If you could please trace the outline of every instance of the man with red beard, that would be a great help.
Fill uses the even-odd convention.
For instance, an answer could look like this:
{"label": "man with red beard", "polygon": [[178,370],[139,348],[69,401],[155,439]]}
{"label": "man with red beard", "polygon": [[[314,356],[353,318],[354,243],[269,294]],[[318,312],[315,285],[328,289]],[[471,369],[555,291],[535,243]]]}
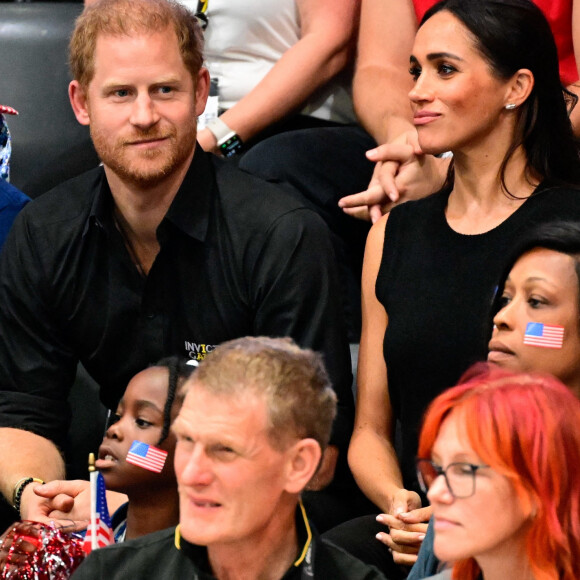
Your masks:
{"label": "man with red beard", "polygon": [[102,166],[67,182],[34,201],[16,223],[0,260],[0,390],[0,489],[26,519],[42,520],[48,513],[34,490],[39,482],[63,478],[63,461],[57,448],[64,440],[70,418],[66,402],[79,360],[100,386],[100,398],[110,408],[115,408],[131,375],[162,356],[178,354],[199,361],[220,342],[246,335],[292,336],[300,345],[322,352],[340,403],[331,443],[314,486],[331,494],[339,447],[345,448],[350,434],[353,406],[350,384],[350,356],[342,324],[332,248],[325,227],[315,214],[269,185],[196,148],[196,117],[204,111],[210,78],[202,63],[202,37],[194,16],[172,0],[102,0],[86,8],[75,26],[70,46],[71,81],[68,94],[78,122],[89,126]]}

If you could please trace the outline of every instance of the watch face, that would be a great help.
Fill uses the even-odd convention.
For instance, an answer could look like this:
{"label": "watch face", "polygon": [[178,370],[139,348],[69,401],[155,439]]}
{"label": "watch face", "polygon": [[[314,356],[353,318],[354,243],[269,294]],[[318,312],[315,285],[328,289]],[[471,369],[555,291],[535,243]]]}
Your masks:
{"label": "watch face", "polygon": [[242,150],[243,146],[242,140],[240,139],[238,135],[234,135],[219,146],[223,156],[227,157],[231,157],[237,154]]}

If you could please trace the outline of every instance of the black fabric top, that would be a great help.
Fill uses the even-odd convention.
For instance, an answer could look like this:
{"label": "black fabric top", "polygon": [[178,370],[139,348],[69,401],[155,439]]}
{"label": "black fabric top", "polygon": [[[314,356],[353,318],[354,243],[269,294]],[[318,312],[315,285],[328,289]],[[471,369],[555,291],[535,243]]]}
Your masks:
{"label": "black fabric top", "polygon": [[388,314],[388,323],[384,343],[384,355],[387,367],[389,392],[394,415],[401,423],[402,447],[400,460],[406,489],[419,490],[414,465],[421,420],[427,406],[442,390],[454,385],[471,364],[486,359],[491,327],[491,304],[508,252],[521,236],[535,224],[556,220],[580,220],[580,191],[548,187],[543,185],[504,222],[490,231],[479,235],[462,235],[451,229],[446,220],[445,213],[449,191],[439,193],[422,200],[403,204],[392,211],[386,226],[383,255],[376,284],[376,295]]}
{"label": "black fabric top", "polygon": [[[207,548],[191,544],[181,538],[174,527],[139,538],[92,552],[71,577],[75,580],[85,580],[106,578],[110,580],[133,580],[157,578],[203,580],[215,580],[208,559]],[[299,548],[297,559],[280,580],[303,580],[308,577],[323,580],[385,580],[383,575],[375,568],[364,563],[337,547],[322,540],[312,527],[312,546],[313,562],[304,556],[308,549],[307,521],[302,519],[298,508],[296,518],[296,525]]]}
{"label": "black fabric top", "polygon": [[157,233],[161,249],[146,279],[140,276],[112,220],[113,200],[102,167],[92,170],[55,188],[29,204],[16,220],[0,259],[0,425],[31,430],[60,444],[68,426],[67,398],[79,359],[99,385],[102,403],[114,410],[131,376],[162,357],[175,354],[200,359],[223,341],[247,335],[291,336],[302,346],[321,351],[340,403],[332,442],[345,448],[351,432],[353,416],[350,353],[343,326],[332,248],[327,229],[318,216],[272,186],[204,152],[198,147],[187,175]]}

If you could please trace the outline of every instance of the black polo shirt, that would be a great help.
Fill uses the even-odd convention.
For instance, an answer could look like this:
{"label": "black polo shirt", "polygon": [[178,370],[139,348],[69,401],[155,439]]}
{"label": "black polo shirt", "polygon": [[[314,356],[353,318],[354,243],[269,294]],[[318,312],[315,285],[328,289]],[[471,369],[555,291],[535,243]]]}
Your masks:
{"label": "black polo shirt", "polygon": [[[106,578],[110,580],[124,580],[128,578],[135,580],[155,578],[203,580],[216,580],[211,570],[206,547],[191,544],[181,538],[177,528],[170,528],[129,541],[92,552],[88,558],[72,576],[73,580],[88,580]],[[296,519],[296,530],[298,538],[299,550],[296,559],[280,580],[309,580],[310,578],[322,580],[387,580],[375,567],[366,564],[341,549],[321,539],[305,516],[297,508]]]}
{"label": "black polo shirt", "polygon": [[108,408],[115,408],[131,376],[162,357],[174,353],[199,360],[223,341],[247,335],[291,336],[302,346],[321,351],[339,399],[339,410],[332,441],[345,448],[351,431],[353,412],[349,347],[342,324],[339,291],[331,244],[326,227],[317,215],[269,184],[245,173],[197,148],[190,168],[168,212],[158,228],[159,253],[146,279],[136,269],[112,218],[113,200],[103,169],[97,168],[65,183],[30,203],[17,217],[0,259],[0,427],[25,428],[61,444],[70,419],[66,402],[79,359],[100,386],[101,399]]}

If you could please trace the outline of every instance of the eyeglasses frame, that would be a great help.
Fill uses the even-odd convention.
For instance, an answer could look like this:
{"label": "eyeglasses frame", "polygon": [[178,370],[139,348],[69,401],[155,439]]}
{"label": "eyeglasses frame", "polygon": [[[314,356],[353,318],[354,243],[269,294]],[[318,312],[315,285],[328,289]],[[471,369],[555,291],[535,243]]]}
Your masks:
{"label": "eyeglasses frame", "polygon": [[[469,462],[462,461],[458,461],[448,464],[445,468],[435,463],[431,459],[423,458],[418,458],[416,461],[416,467],[418,480],[421,488],[426,495],[430,487],[426,485],[420,467],[421,464],[430,464],[436,474],[434,481],[437,477],[442,476],[444,477],[448,491],[456,499],[466,499],[473,496],[476,490],[476,486],[475,484],[477,471],[482,468],[491,467],[486,464],[473,464]],[[471,475],[473,484],[471,493],[468,495],[457,495],[453,490],[447,476],[447,471],[452,467],[456,466],[461,465],[469,467],[471,470]]]}

